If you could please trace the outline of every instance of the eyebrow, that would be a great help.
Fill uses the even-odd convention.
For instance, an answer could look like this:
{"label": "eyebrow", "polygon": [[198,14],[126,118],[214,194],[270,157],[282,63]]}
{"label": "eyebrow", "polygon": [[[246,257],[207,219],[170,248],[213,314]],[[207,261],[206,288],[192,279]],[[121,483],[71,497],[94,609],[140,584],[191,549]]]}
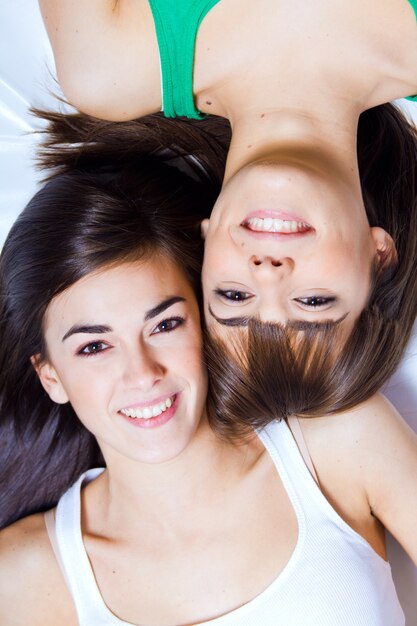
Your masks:
{"label": "eyebrow", "polygon": [[174,296],[168,298],[153,308],[148,311],[145,315],[144,320],[147,321],[155,317],[173,305],[179,302],[184,302],[186,298],[179,296]]}
{"label": "eyebrow", "polygon": [[242,317],[220,318],[215,315],[210,305],[208,305],[208,310],[211,316],[220,324],[226,326],[247,326],[251,317]]}
{"label": "eyebrow", "polygon": [[331,319],[323,320],[319,322],[311,322],[304,320],[287,320],[286,325],[290,328],[301,331],[309,329],[318,330],[335,326],[341,323],[347,316],[350,313],[348,312],[335,320]]}
{"label": "eyebrow", "polygon": [[[105,325],[74,325],[66,332],[61,341],[65,340],[73,334],[81,333],[90,334],[100,334],[112,332],[112,327]],[[155,317],[176,303],[185,301],[185,297],[174,296],[166,299],[145,313],[144,320],[147,321]]]}
{"label": "eyebrow", "polygon": [[[334,326],[340,324],[347,316],[349,312],[337,319],[333,320],[329,319],[327,320],[311,322],[303,320],[287,320],[286,325],[288,327],[300,331],[309,329],[318,330]],[[209,304],[208,306],[208,310],[211,316],[221,325],[235,327],[243,327],[248,326],[250,320],[255,318],[249,316],[243,317],[221,318],[215,315]]]}
{"label": "eyebrow", "polygon": [[66,332],[62,339],[62,342],[72,335],[77,333],[96,334],[101,334],[111,332],[112,328],[108,326],[102,325],[74,325]]}

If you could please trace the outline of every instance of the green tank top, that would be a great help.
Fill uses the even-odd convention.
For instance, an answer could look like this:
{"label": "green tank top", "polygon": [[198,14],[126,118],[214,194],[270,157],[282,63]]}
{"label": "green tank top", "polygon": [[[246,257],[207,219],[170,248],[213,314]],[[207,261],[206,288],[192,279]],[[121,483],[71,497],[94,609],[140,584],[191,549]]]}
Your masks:
{"label": "green tank top", "polygon": [[[412,7],[417,19],[417,0],[408,0],[410,4]],[[414,101],[417,101],[417,95],[412,95],[414,96],[408,96],[406,99]]]}
{"label": "green tank top", "polygon": [[[193,73],[195,42],[199,26],[206,15],[220,0],[149,0],[155,25],[159,48],[161,69],[163,112],[166,117],[185,116],[191,118],[201,119],[205,116],[195,108],[193,96]],[[414,11],[417,19],[417,0],[408,0]],[[417,94],[406,98],[417,102]]]}
{"label": "green tank top", "polygon": [[195,108],[193,96],[193,73],[195,46],[195,42],[199,26],[206,15],[219,0],[148,0],[150,5],[155,25],[160,57],[162,85],[162,96],[163,112],[166,117],[172,117],[183,116],[200,119],[206,116]]}

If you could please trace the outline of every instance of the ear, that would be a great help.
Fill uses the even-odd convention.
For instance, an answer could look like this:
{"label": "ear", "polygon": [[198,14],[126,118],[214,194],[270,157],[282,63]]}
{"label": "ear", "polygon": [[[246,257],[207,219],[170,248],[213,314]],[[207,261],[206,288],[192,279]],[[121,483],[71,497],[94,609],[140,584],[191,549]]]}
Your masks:
{"label": "ear", "polygon": [[396,264],[398,259],[395,245],[391,236],[383,229],[379,227],[371,227],[371,234],[376,250],[378,261],[378,267],[379,271],[383,271]]}
{"label": "ear", "polygon": [[206,218],[202,220],[201,225],[201,235],[203,240],[205,240],[207,235],[207,233],[209,226],[209,220],[210,219]]}
{"label": "ear", "polygon": [[31,362],[38,376],[43,387],[51,399],[53,401],[59,404],[64,404],[69,401],[68,397],[56,371],[52,365],[46,360],[42,361],[39,354],[31,356]]}

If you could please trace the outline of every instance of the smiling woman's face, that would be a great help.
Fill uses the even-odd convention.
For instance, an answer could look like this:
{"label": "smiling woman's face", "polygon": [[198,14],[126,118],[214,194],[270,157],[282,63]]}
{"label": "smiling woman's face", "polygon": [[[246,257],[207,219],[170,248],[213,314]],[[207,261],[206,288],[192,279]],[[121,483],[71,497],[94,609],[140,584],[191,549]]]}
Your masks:
{"label": "smiling woman's face", "polygon": [[214,208],[209,223],[205,225],[205,255],[203,269],[203,284],[206,320],[209,328],[220,332],[232,327],[245,325],[247,318],[257,316],[263,321],[276,321],[298,327],[306,322],[335,321],[349,331],[366,304],[370,292],[373,266],[380,259],[385,261],[393,247],[391,238],[381,228],[369,228],[364,208],[347,186],[319,173],[289,164],[268,163],[254,163],[242,169],[224,187]]}
{"label": "smiling woman's face", "polygon": [[206,372],[202,362],[202,345],[198,305],[192,289],[183,272],[170,259],[154,256],[146,261],[125,263],[89,274],[54,298],[48,307],[44,322],[44,330],[47,349],[47,361],[37,367],[42,383],[52,399],[60,404],[70,401],[80,420],[96,436],[107,462],[109,455],[122,455],[141,462],[161,462],[175,457],[185,449],[199,425],[204,411],[206,392]]}

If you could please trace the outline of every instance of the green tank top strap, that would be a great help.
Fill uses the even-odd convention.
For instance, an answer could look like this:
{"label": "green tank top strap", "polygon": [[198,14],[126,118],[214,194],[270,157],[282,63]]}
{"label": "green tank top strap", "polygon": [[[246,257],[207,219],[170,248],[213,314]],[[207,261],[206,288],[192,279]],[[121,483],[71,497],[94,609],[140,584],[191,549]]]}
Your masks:
{"label": "green tank top strap", "polygon": [[[415,14],[417,20],[417,0],[408,0],[409,3],[412,7]],[[417,101],[417,95],[412,95],[414,96],[408,96],[406,99],[408,100]]]}
{"label": "green tank top strap", "polygon": [[417,19],[417,0],[408,0],[409,3],[412,7]]}
{"label": "green tank top strap", "polygon": [[193,72],[195,48],[195,42],[199,26],[206,15],[219,0],[149,0],[154,20],[159,48],[161,69],[163,113],[167,117],[183,116],[200,119],[206,116],[195,108],[193,96]]}

